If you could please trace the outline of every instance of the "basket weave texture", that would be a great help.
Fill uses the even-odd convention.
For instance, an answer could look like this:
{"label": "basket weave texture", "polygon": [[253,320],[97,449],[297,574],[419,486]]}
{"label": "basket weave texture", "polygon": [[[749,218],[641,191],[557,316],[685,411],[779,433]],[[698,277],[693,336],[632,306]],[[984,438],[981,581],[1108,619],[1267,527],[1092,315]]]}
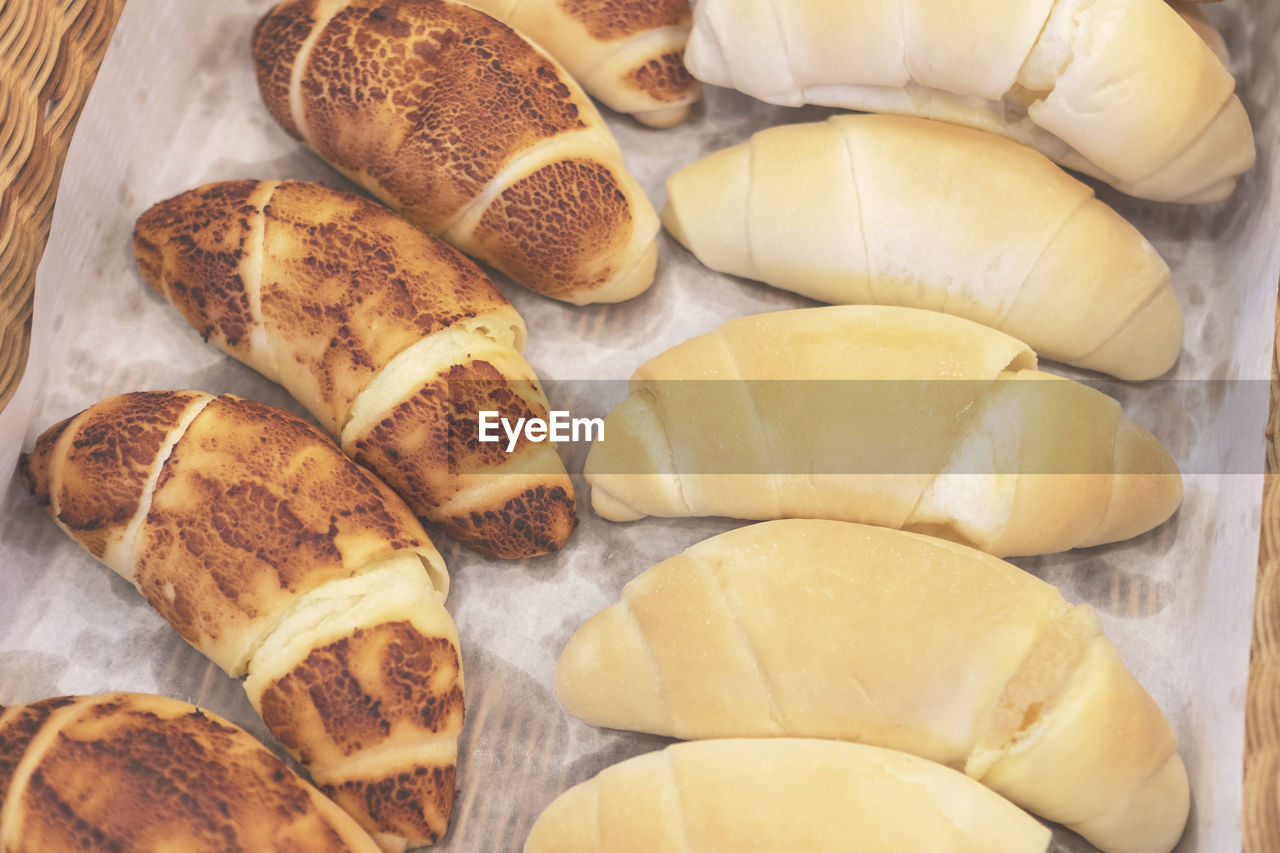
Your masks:
{"label": "basket weave texture", "polygon": [[1273,353],[1270,393],[1270,410],[1266,433],[1267,444],[1261,520],[1261,535],[1247,698],[1243,827],[1246,853],[1273,853],[1280,850],[1280,483],[1277,478],[1280,468],[1280,311],[1278,306],[1276,348]]}
{"label": "basket weave texture", "polygon": [[[36,269],[47,240],[63,162],[78,117],[126,0],[0,0],[0,410],[14,393],[26,362]],[[1247,707],[1243,828],[1246,853],[1280,852],[1280,486],[1275,475],[1280,471],[1280,363],[1273,359],[1259,563]]]}
{"label": "basket weave texture", "polygon": [[0,0],[0,289],[0,409],[6,404],[16,388],[26,362],[36,269],[47,240],[63,162],[79,113],[94,79],[125,0]]}

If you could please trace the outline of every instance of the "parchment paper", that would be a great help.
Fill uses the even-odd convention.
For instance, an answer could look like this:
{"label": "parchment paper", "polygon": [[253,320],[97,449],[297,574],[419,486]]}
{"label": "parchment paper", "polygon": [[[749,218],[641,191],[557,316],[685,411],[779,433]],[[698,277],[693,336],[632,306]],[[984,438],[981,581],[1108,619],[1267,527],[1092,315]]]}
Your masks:
{"label": "parchment paper", "polygon": [[[1280,112],[1272,108],[1280,79],[1280,6],[1260,0],[1230,0],[1213,11],[1234,52],[1241,93],[1256,125],[1260,162],[1228,203],[1197,209],[1138,202],[1104,188],[1099,193],[1147,234],[1171,265],[1187,316],[1186,346],[1174,378],[1234,381],[1190,386],[1173,413],[1166,396],[1133,385],[1120,393],[1129,415],[1166,439],[1188,475],[1185,504],[1171,523],[1130,543],[1018,562],[1101,612],[1107,633],[1174,723],[1193,784],[1193,814],[1180,851],[1240,850],[1243,714],[1259,524],[1263,441],[1277,277],[1280,205],[1274,161],[1280,148]],[[108,395],[139,389],[190,388],[236,393],[301,412],[283,391],[204,343],[171,308],[147,288],[133,266],[129,238],[133,221],[150,204],[207,181],[245,177],[312,179],[347,188],[340,177],[278,129],[258,100],[248,49],[251,27],[269,3],[246,0],[194,3],[130,0],[81,121],[64,173],[53,231],[39,274],[31,364],[18,394],[0,417],[0,475],[8,482],[18,452],[46,427]],[[449,603],[463,642],[468,707],[453,828],[440,849],[451,851],[518,851],[534,818],[558,793],[615,761],[664,745],[663,739],[589,728],[564,714],[549,687],[557,653],[577,624],[616,599],[622,584],[644,569],[737,521],[651,519],[622,526],[601,521],[588,510],[585,484],[578,478],[582,523],[562,554],[518,563],[494,562],[437,536],[455,582]],[[58,695],[125,689],[158,692],[207,706],[272,742],[237,685],[180,640],[128,584],[102,567],[55,528],[14,479],[3,496],[7,512],[0,526],[0,704]],[[529,359],[544,379],[624,379],[647,357],[735,316],[812,304],[799,297],[708,271],[664,235],[657,282],[647,294],[617,307],[574,308],[543,299],[499,279],[530,327]],[[732,92],[713,89],[689,123],[670,131],[650,131],[620,116],[608,116],[636,175],[657,206],[663,202],[663,179],[676,168],[771,124],[822,118],[829,110],[773,108]],[[1063,850],[1092,849],[1064,830],[1057,835]],[[580,472],[585,448],[565,447],[571,472]]]}

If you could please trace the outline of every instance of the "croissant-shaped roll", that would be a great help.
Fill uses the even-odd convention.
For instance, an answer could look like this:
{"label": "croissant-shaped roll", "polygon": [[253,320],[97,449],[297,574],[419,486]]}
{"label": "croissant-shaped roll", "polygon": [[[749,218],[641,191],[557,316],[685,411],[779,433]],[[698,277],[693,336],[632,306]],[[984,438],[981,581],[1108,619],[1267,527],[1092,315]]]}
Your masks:
{"label": "croissant-shaped roll", "polygon": [[882,850],[948,853],[1042,853],[1048,849],[1051,833],[1029,815],[954,770],[902,753],[857,744],[798,739],[704,741],[678,744],[615,764],[556,798],[537,819],[524,846],[525,853],[644,853],[681,850],[709,853]]}
{"label": "croissant-shaped roll", "polygon": [[449,582],[444,565],[411,511],[381,482],[346,458],[319,430],[294,415],[235,397],[181,391],[132,393],[106,400],[44,432],[22,465],[24,479],[61,528],[138,589],[181,636],[233,677],[248,672],[245,690],[273,733],[310,772],[317,784],[388,849],[433,842],[445,831],[455,795],[456,743],[463,719],[463,685],[455,625],[443,605]]}
{"label": "croissant-shaped roll", "polygon": [[1256,157],[1250,120],[1235,92],[1235,80],[1206,41],[1163,0],[961,0],[945,3],[916,0],[699,0],[686,56],[691,73],[705,82],[735,88],[768,102],[791,105],[813,103],[869,111],[913,114],[998,132],[1035,148],[1063,165],[1100,179],[1131,195],[1162,201],[1199,203],[1224,200]]}
{"label": "croissant-shaped roll", "polygon": [[1089,606],[1070,606],[1055,588],[1003,561],[964,546],[915,534],[835,521],[785,520],[751,525],[706,540],[644,572],[624,588],[621,601],[593,616],[570,638],[556,670],[556,691],[569,711],[589,723],[685,738],[788,736],[847,739],[908,752],[964,771],[1024,808],[1067,825],[1108,853],[1166,853],[1178,842],[1189,811],[1189,787],[1174,734],[1157,705],[1123,664]]}
{"label": "croissant-shaped roll", "polygon": [[346,453],[386,481],[419,516],[484,553],[513,559],[544,554],[563,545],[576,524],[573,486],[553,445],[523,440],[508,454],[505,445],[476,443],[478,411],[488,409],[510,417],[547,417],[548,403],[524,357],[525,325],[517,312],[473,262],[384,208],[359,197],[310,183],[236,181],[206,185],[154,206],[139,218],[134,233],[134,252],[142,274],[207,340],[285,387],[338,439]]}
{"label": "croissant-shaped roll", "polygon": [[242,729],[212,713],[179,701],[149,694],[117,693],[99,696],[61,697],[0,709],[0,850],[16,851],[126,850],[132,853],[254,853],[310,851],[317,853],[377,853],[379,848],[357,824]]}
{"label": "croissant-shaped roll", "polygon": [[467,4],[494,16],[547,50],[591,95],[618,112],[629,113],[642,123],[655,127],[670,127],[684,120],[701,93],[700,85],[685,69],[683,54],[692,22],[689,0],[653,0],[620,3],[612,0],[469,0]]}
{"label": "croissant-shaped roll", "polygon": [[650,286],[656,267],[657,217],[642,190],[624,166],[619,146],[587,96],[552,58],[504,24],[455,0],[286,0],[269,11],[254,31],[253,55],[260,89],[267,108],[280,124],[352,180],[421,227],[491,265],[538,293],[574,304],[623,301]]}
{"label": "croissant-shaped roll", "polygon": [[828,302],[894,304],[943,311],[994,327],[1029,343],[1041,356],[1135,380],[1152,378],[1173,367],[1182,345],[1182,312],[1165,263],[1138,230],[1093,196],[1093,192],[1035,151],[1002,138],[945,123],[891,116],[837,116],[826,122],[772,128],[686,167],[669,178],[664,221],[669,231],[707,265]]}
{"label": "croissant-shaped roll", "polygon": [[1181,477],[1167,451],[1149,432],[1126,418],[1116,401],[1084,385],[1037,371],[1034,352],[1007,335],[953,316],[910,308],[836,306],[743,317],[670,349],[636,369],[630,392],[604,421],[604,440],[593,444],[585,468],[595,511],[610,520],[714,515],[748,519],[827,518],[924,532],[956,540],[999,556],[1040,554],[1127,539],[1166,521],[1181,501]]}

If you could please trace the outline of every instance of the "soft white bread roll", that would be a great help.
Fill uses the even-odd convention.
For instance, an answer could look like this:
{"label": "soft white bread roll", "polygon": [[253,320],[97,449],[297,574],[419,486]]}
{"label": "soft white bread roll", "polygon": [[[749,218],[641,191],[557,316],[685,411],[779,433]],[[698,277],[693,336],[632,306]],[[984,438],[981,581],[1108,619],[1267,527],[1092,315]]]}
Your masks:
{"label": "soft white bread roll", "polygon": [[454,798],[457,739],[463,721],[463,684],[456,629],[443,604],[449,581],[444,565],[411,511],[384,484],[345,457],[319,430],[296,416],[228,395],[215,398],[201,392],[141,392],[108,399],[45,431],[22,464],[24,479],[61,528],[134,586],[181,636],[233,677],[249,672],[245,690],[272,732],[312,774],[317,784],[389,850],[433,842],[445,832]]}
{"label": "soft white bread roll", "polygon": [[965,771],[1021,806],[1070,827],[1107,852],[1166,853],[1177,842],[1188,815],[1189,789],[1172,730],[1160,710],[1121,662],[1090,607],[1069,605],[1055,588],[995,557],[947,541],[881,528],[822,520],[783,520],[752,525],[715,536],[648,570],[625,586],[620,601],[592,617],[571,637],[556,668],[555,691],[570,712],[591,724],[685,738],[758,737],[818,737],[850,740],[898,749]]}
{"label": "soft white bread roll", "polygon": [[827,518],[932,533],[1002,556],[1048,553],[1130,538],[1167,520],[1181,500],[1181,476],[1166,450],[1151,434],[1126,418],[1116,401],[1088,387],[1038,371],[1033,351],[1003,333],[945,314],[905,308],[838,306],[743,317],[676,346],[643,364],[632,377],[629,396],[605,418],[604,439],[592,445],[585,468],[595,512],[610,520],[715,515],[746,519]]}
{"label": "soft white bread roll", "polygon": [[1205,13],[1203,3],[1221,1],[1219,0],[1169,0],[1170,5],[1210,48],[1214,54],[1225,67],[1230,67],[1231,59],[1228,47],[1222,34],[1213,24]]}
{"label": "soft white bread roll", "polygon": [[349,816],[313,788],[246,732],[217,715],[184,702],[148,694],[119,693],[96,696],[60,697],[0,709],[0,849],[12,851],[126,850],[135,853],[287,853],[305,850],[320,853],[378,853],[379,847]]}
{"label": "soft white bread roll", "polygon": [[655,127],[670,127],[683,121],[701,94],[701,86],[688,72],[682,59],[692,22],[689,0],[653,0],[619,3],[614,0],[465,0],[470,5],[497,18],[548,51],[587,92],[617,112],[630,113],[640,122]]}
{"label": "soft white bread roll", "polygon": [[771,128],[755,134],[748,142],[717,152],[673,174],[667,182],[668,202],[661,215],[668,230],[708,266],[828,302],[906,305],[951,313],[998,329],[1029,343],[1041,356],[1135,380],[1152,378],[1170,369],[1180,353],[1183,329],[1181,308],[1167,266],[1140,232],[1096,198],[1091,190],[1033,150],[999,137],[944,123],[902,116],[837,116],[825,122]]}
{"label": "soft white bread roll", "polygon": [[706,0],[697,4],[686,60],[694,76],[713,85],[733,87],[768,102],[791,105],[815,103],[869,111],[906,113],[958,123],[1007,135],[1070,167],[1105,181],[1129,194],[1162,201],[1207,202],[1225,199],[1256,158],[1252,130],[1229,71],[1195,30],[1162,0],[969,0],[942,4],[931,0]]}
{"label": "soft white bread roll", "polygon": [[545,296],[576,304],[623,301],[651,285],[656,267],[657,218],[644,193],[624,165],[618,144],[586,94],[554,60],[504,23],[454,0],[284,0],[264,16],[254,31],[253,54],[260,91],[269,111],[285,130],[308,145],[335,168],[416,224]]}
{"label": "soft white bread roll", "polygon": [[521,441],[510,454],[498,445],[476,443],[478,411],[497,410],[505,417],[546,417],[549,405],[521,351],[526,340],[523,319],[477,266],[455,250],[371,201],[317,184],[287,181],[233,181],[205,185],[154,206],[141,215],[134,229],[134,256],[147,282],[170,301],[205,339],[287,388],[340,442],[346,453],[388,483],[418,515],[483,553],[511,559],[541,555],[563,546],[576,523],[573,487],[552,444]]}
{"label": "soft white bread roll", "polygon": [[1050,831],[1022,811],[951,769],[902,753],[856,744],[797,739],[707,741],[675,745],[621,762],[569,790],[552,802],[536,821],[525,844],[524,853],[645,853],[682,850],[706,853],[883,850],[941,853],[1040,853],[1048,848]]}

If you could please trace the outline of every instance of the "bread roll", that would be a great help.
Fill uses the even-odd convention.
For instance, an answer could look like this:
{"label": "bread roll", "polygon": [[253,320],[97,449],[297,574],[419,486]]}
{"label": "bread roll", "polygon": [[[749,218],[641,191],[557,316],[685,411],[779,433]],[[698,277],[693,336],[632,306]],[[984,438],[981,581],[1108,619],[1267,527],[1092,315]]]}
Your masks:
{"label": "bread roll", "polygon": [[901,750],[959,769],[1025,808],[1077,830],[1102,850],[1118,853],[1166,853],[1176,844],[1187,818],[1190,791],[1173,732],[1160,710],[1125,667],[1089,606],[1070,606],[1051,585],[981,551],[915,534],[835,521],[785,520],[752,525],[715,536],[646,571],[624,588],[621,601],[589,619],[569,640],[556,671],[556,691],[568,710],[588,723],[684,738],[759,737],[818,737],[851,740]]}
{"label": "bread roll", "polygon": [[721,271],[752,278],[826,302],[892,304],[940,310],[988,325],[1026,341],[1042,356],[1138,381],[1160,375],[1174,365],[1182,346],[1182,313],[1167,266],[1138,230],[1093,196],[1093,192],[1032,150],[998,137],[943,123],[889,116],[837,116],[826,122],[772,128],[684,168],[670,177],[663,220],[669,231],[707,265]]}
{"label": "bread roll", "polygon": [[688,0],[618,3],[611,0],[468,0],[468,4],[501,20],[551,53],[586,91],[615,111],[633,114],[637,120],[654,127],[670,127],[683,121],[700,95],[700,86],[686,70],[682,57],[693,19]]}
{"label": "bread roll", "polygon": [[932,853],[1039,853],[1048,849],[1049,831],[1017,808],[950,769],[904,754],[855,744],[795,739],[708,741],[675,745],[619,763],[559,796],[537,819],[524,846],[525,853],[644,853],[683,850],[713,853],[866,850],[925,851]]}
{"label": "bread roll", "polygon": [[271,731],[310,772],[315,783],[390,850],[433,842],[445,832],[454,797],[457,739],[463,719],[463,682],[455,625],[443,605],[449,579],[442,561],[409,509],[382,483],[346,458],[317,428],[288,413],[231,396],[181,392],[137,392],[105,400],[45,431],[21,465],[24,479],[61,528],[134,586],[181,636],[233,677],[247,672],[246,691]]}
{"label": "bread roll", "polygon": [[686,60],[694,76],[710,84],[733,87],[773,104],[814,103],[869,111],[904,113],[945,120],[1007,135],[1067,166],[1100,179],[1131,195],[1162,201],[1207,202],[1226,199],[1241,174],[1253,166],[1255,150],[1249,118],[1235,93],[1235,79],[1206,43],[1164,0],[967,0],[948,4],[919,0],[859,0],[837,4],[825,0],[708,0],[697,4]]}
{"label": "bread roll", "polygon": [[593,444],[585,468],[595,512],[610,520],[715,515],[758,520],[792,517],[853,521],[941,535],[999,556],[1049,553],[1129,538],[1157,526],[1171,515],[1181,500],[1181,480],[1173,460],[1154,437],[1124,416],[1117,402],[1091,388],[1040,372],[1033,351],[1011,337],[956,317],[910,308],[839,306],[742,317],[660,354],[636,370],[627,396],[604,421],[604,441]]}
{"label": "bread roll", "polygon": [[478,411],[488,409],[510,417],[547,417],[549,405],[523,355],[526,331],[522,318],[478,267],[447,245],[372,202],[316,184],[286,181],[212,183],[156,205],[140,216],[134,231],[134,255],[147,282],[176,306],[202,337],[288,389],[341,444],[347,454],[385,480],[420,516],[483,553],[506,558],[536,557],[563,546],[576,522],[573,487],[552,444],[521,441],[511,454],[504,445],[476,443]]}
{"label": "bread roll", "polygon": [[127,850],[133,853],[204,853],[312,851],[319,853],[375,853],[380,849],[358,825],[243,730],[212,713],[180,701],[147,694],[117,693],[99,696],[61,697],[0,709],[0,849],[18,851]]}
{"label": "bread roll", "polygon": [[259,86],[268,109],[287,132],[306,143],[339,171],[422,228],[495,267],[537,293],[576,304],[623,301],[648,288],[655,274],[657,218],[647,198],[623,164],[619,147],[589,99],[563,69],[537,47],[492,17],[452,0],[287,0],[270,10],[254,30],[253,55]]}

